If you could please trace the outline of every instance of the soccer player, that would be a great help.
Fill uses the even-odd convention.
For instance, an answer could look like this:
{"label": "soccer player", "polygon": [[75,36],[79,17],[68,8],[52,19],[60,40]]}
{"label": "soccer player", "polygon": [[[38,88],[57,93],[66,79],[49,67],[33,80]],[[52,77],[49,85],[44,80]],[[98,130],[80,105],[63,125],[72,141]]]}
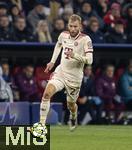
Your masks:
{"label": "soccer player", "polygon": [[60,34],[58,38],[58,42],[56,44],[51,61],[47,64],[47,66],[45,70],[46,73],[50,71],[53,68],[56,61],[62,49],[62,53],[60,65],[56,68],[51,79],[49,81],[43,95],[40,107],[40,123],[44,125],[46,121],[47,115],[49,111],[50,105],[50,100],[53,95],[57,92],[65,88],[65,89],[67,93],[67,106],[70,112],[70,129],[71,131],[75,129],[77,124],[77,106],[76,101],[78,97],[82,80],[83,76],[83,70],[84,64],[92,64],[93,60],[93,51],[92,42],[89,36],[86,35],[81,33],[81,28],[82,26],[81,21],[81,17],[75,14],[74,14],[69,18],[68,27],[68,31],[65,31]]}

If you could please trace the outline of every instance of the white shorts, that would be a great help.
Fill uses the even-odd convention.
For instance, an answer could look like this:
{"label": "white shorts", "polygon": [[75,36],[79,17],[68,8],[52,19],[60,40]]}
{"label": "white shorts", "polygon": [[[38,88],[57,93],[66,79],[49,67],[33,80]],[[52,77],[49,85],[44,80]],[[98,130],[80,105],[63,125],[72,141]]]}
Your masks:
{"label": "white shorts", "polygon": [[67,94],[67,101],[70,102],[74,102],[72,103],[76,102],[77,99],[79,95],[80,89],[81,84],[71,81],[65,79],[60,75],[57,73],[55,73],[49,81],[48,84],[53,84],[55,86],[56,90],[56,92],[61,91],[63,89],[65,89]]}

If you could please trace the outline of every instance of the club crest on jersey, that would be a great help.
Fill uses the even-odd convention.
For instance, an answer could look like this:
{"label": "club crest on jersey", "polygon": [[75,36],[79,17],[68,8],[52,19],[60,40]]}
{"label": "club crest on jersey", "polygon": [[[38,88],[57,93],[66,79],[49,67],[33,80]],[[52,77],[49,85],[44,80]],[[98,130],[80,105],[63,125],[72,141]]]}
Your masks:
{"label": "club crest on jersey", "polygon": [[76,42],[75,41],[74,46],[78,46],[78,42]]}
{"label": "club crest on jersey", "polygon": [[87,44],[89,49],[92,49],[92,42],[90,40]]}

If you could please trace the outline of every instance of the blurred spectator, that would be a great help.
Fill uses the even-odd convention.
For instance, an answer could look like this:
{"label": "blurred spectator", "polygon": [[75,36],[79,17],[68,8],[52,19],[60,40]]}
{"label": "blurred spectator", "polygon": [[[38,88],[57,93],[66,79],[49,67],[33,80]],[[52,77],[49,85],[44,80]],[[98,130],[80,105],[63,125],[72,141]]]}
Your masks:
{"label": "blurred spectator", "polygon": [[12,5],[10,10],[11,12],[11,20],[14,22],[16,18],[23,15],[24,16],[22,12],[17,5]]}
{"label": "blurred spectator", "polygon": [[26,24],[26,21],[24,17],[17,17],[19,18],[15,19],[15,23],[14,34],[14,39],[15,41],[24,42],[30,42],[37,41],[37,39],[35,35],[29,30]]}
{"label": "blurred spectator", "polygon": [[7,9],[12,5],[12,1],[10,0],[0,0],[0,5],[5,5]]}
{"label": "blurred spectator", "polygon": [[35,5],[36,0],[22,0],[22,4],[23,10],[26,16],[28,15],[29,11],[31,11]]}
{"label": "blurred spectator", "polygon": [[132,58],[129,62],[128,67],[126,71],[121,77],[119,83],[120,95],[121,93],[122,98],[126,105],[126,109],[128,110],[132,110]]}
{"label": "blurred spectator", "polygon": [[126,17],[127,21],[127,29],[126,27],[128,38],[128,43],[132,43],[132,4],[131,6],[127,8],[127,13]]}
{"label": "blurred spectator", "polygon": [[[114,80],[114,66],[112,65],[107,65],[105,69],[105,71],[103,75],[99,78],[97,79],[96,84],[96,90],[97,96],[99,96],[102,101],[104,105],[104,107],[106,111],[106,117],[109,121],[110,120],[113,118],[114,118],[114,122],[115,121],[119,120],[121,114],[120,112],[123,108],[123,105],[121,101],[121,97],[118,95],[117,94],[117,89],[116,84]],[[112,116],[111,111],[112,110],[114,110],[116,108],[115,116]]]}
{"label": "blurred spectator", "polygon": [[4,15],[0,17],[0,41],[13,41],[12,32],[12,28],[10,26],[9,17],[6,15]]}
{"label": "blurred spectator", "polygon": [[[37,2],[42,4],[46,7],[50,7],[49,6],[50,1],[53,1],[51,0],[34,0]],[[61,1],[59,0],[54,0],[57,1]]]}
{"label": "blurred spectator", "polygon": [[73,5],[74,13],[80,13],[81,12],[82,4],[83,4],[85,0],[73,0]]}
{"label": "blurred spectator", "polygon": [[7,15],[8,9],[6,4],[4,3],[0,3],[0,17],[4,15]]}
{"label": "blurred spectator", "polygon": [[44,6],[40,3],[36,3],[36,4],[33,10],[30,11],[28,15],[27,19],[29,23],[32,27],[35,32],[37,25],[40,20],[43,20],[47,18],[46,15]]}
{"label": "blurred spectator", "polygon": [[71,0],[63,0],[59,1],[61,2],[61,8],[59,10],[59,15],[62,15],[64,13],[65,9],[68,9],[73,11],[72,2]]}
{"label": "blurred spectator", "polygon": [[116,22],[120,20],[124,21],[123,20],[123,19],[121,15],[121,8],[120,4],[116,3],[113,3],[111,6],[110,12],[109,10],[108,12],[104,17],[104,21],[106,24],[107,25],[111,27],[114,27]]}
{"label": "blurred spectator", "polygon": [[84,32],[90,36],[92,40],[93,43],[105,43],[105,40],[104,35],[100,30],[100,26],[98,20],[99,19],[94,18],[90,18],[89,25],[87,28],[86,27]]}
{"label": "blurred spectator", "polygon": [[121,6],[124,2],[125,1],[127,0],[116,0],[116,2],[121,4]]}
{"label": "blurred spectator", "polygon": [[70,17],[73,13],[73,9],[69,8],[65,8],[63,13],[62,16],[63,19],[65,23],[65,24],[67,28],[68,21]]}
{"label": "blurred spectator", "polygon": [[96,0],[96,2],[95,7],[98,14],[101,18],[103,18],[107,12],[109,8],[109,0]]}
{"label": "blurred spectator", "polygon": [[57,19],[56,19],[53,25],[53,30],[51,34],[53,42],[57,42],[59,34],[63,31],[64,31],[65,27],[64,20],[60,18],[59,18]]}
{"label": "blurred spectator", "polygon": [[32,65],[28,65],[23,69],[22,73],[18,74],[16,78],[16,84],[20,92],[20,100],[25,101],[30,101],[30,102],[34,101],[38,101],[39,99],[38,93],[38,89],[36,81],[34,77],[34,67]]}
{"label": "blurred spectator", "polygon": [[84,71],[84,76],[82,81],[82,85],[81,87],[79,96],[78,101],[78,108],[80,113],[79,114],[78,118],[80,123],[83,121],[84,117],[85,116],[87,112],[89,112],[92,118],[93,123],[100,123],[101,119],[102,107],[101,103],[102,105],[102,103],[98,96],[97,98],[95,95],[94,83],[94,79],[93,75],[92,68],[91,66],[85,66]]}
{"label": "blurred spectator", "polygon": [[20,11],[22,10],[22,0],[11,0],[12,3],[17,6]]}
{"label": "blurred spectator", "polygon": [[3,79],[3,72],[1,66],[0,69],[0,102],[13,102],[13,96],[12,91],[9,84]]}
{"label": "blurred spectator", "polygon": [[127,37],[124,30],[124,25],[122,21],[117,21],[119,22],[116,22],[114,28],[110,30],[112,31],[109,30],[106,34],[106,41],[109,43],[122,43],[120,44],[128,42],[127,41]]}
{"label": "blurred spectator", "polygon": [[92,66],[86,65],[84,68],[84,75],[81,88],[80,95],[81,97],[85,96],[89,97],[87,96],[93,96],[94,88],[93,84],[94,82],[94,78],[92,70]]}
{"label": "blurred spectator", "polygon": [[47,83],[51,76],[51,75],[50,71],[49,73],[45,73],[44,71],[45,67],[43,66],[39,67],[38,66],[35,70],[35,77],[38,87],[38,92],[41,98],[42,96],[44,91],[46,87]]}
{"label": "blurred spectator", "polygon": [[37,27],[37,31],[36,31],[38,38],[39,42],[52,43],[52,39],[50,34],[48,24],[46,20],[40,20],[38,23]]}
{"label": "blurred spectator", "polygon": [[83,21],[83,25],[86,26],[88,25],[89,18],[91,18],[92,16],[96,16],[94,17],[98,18],[100,25],[101,29],[102,28],[104,24],[103,21],[97,14],[94,10],[91,4],[91,3],[86,1],[86,2],[83,3],[82,8],[80,13],[80,17],[81,16]]}
{"label": "blurred spectator", "polygon": [[36,0],[36,4],[42,4],[44,8],[44,10],[43,10],[46,16],[49,16],[50,14],[50,1],[48,0]]}
{"label": "blurred spectator", "polygon": [[13,77],[10,70],[10,67],[8,63],[8,62],[5,61],[1,63],[2,71],[3,71],[3,75],[2,75],[4,80],[5,80],[6,83],[8,83],[12,90],[13,96],[14,101],[18,100],[17,101],[20,99],[18,90],[15,84],[14,77],[13,79],[14,75]]}
{"label": "blurred spectator", "polygon": [[122,12],[124,16],[126,15],[127,11],[128,8],[131,7],[132,3],[132,0],[125,0],[122,6],[123,8],[122,7]]}
{"label": "blurred spectator", "polygon": [[55,0],[51,0],[50,3],[50,12],[49,19],[52,24],[53,24],[54,18],[55,20],[58,16],[59,14],[59,9],[61,6],[60,2]]}
{"label": "blurred spectator", "polygon": [[124,5],[127,4],[131,3],[132,1],[132,0],[124,0]]}
{"label": "blurred spectator", "polygon": [[2,75],[4,80],[11,85],[12,79],[10,72],[10,68],[8,62],[3,62],[1,65],[3,73],[3,75]]}

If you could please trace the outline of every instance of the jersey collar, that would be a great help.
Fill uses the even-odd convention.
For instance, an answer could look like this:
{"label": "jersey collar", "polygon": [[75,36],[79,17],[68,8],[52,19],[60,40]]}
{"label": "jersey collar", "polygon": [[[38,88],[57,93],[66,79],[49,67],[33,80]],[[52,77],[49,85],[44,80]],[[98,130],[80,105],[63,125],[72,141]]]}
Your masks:
{"label": "jersey collar", "polygon": [[79,32],[76,37],[73,37],[69,36],[69,39],[71,39],[75,40],[80,36],[81,32]]}

